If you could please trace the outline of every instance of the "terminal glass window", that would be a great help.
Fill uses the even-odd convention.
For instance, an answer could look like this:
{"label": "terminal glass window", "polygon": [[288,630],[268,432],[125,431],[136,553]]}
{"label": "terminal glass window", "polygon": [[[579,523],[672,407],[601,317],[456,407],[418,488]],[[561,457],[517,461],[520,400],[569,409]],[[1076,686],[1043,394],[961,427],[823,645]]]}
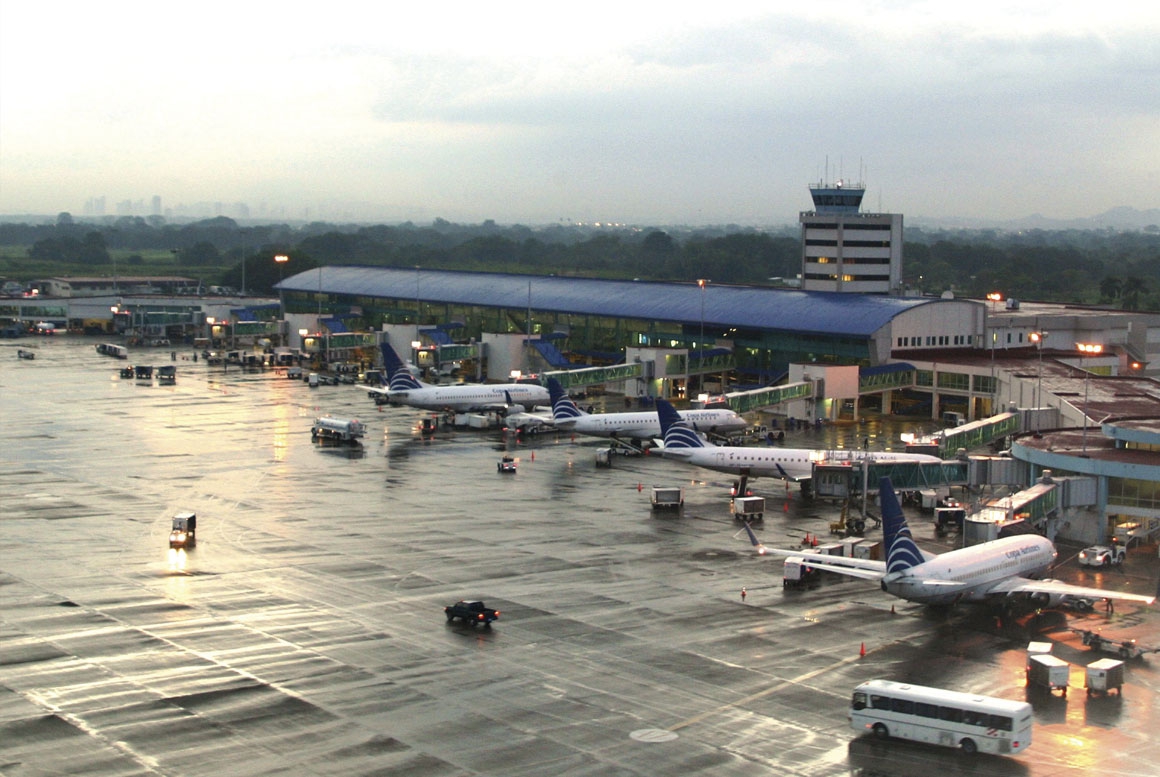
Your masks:
{"label": "terminal glass window", "polygon": [[994,393],[997,382],[996,377],[981,375],[976,375],[973,380],[975,393],[989,394]]}
{"label": "terminal glass window", "polygon": [[917,370],[915,378],[915,384],[918,386],[933,387],[933,371],[927,370]]}
{"label": "terminal glass window", "polygon": [[965,391],[969,391],[970,385],[970,375],[962,373],[940,372],[938,375],[938,388]]}
{"label": "terminal glass window", "polygon": [[1141,508],[1151,510],[1160,509],[1160,483],[1140,479],[1108,477],[1107,481],[1108,487],[1108,504],[1117,506]]}

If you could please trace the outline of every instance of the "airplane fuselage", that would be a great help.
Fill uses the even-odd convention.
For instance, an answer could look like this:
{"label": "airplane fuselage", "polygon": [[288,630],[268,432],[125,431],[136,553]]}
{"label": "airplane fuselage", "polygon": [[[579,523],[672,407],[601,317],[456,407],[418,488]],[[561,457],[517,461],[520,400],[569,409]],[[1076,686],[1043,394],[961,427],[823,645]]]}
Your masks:
{"label": "airplane fuselage", "polygon": [[948,604],[960,601],[980,601],[991,595],[996,584],[1018,577],[1033,577],[1047,570],[1056,558],[1056,551],[1049,539],[1036,535],[1023,535],[1004,538],[941,554],[930,560],[899,572],[887,573],[882,580],[882,589],[893,595],[914,602],[928,604]]}
{"label": "airplane fuselage", "polygon": [[739,447],[705,447],[701,448],[683,448],[665,452],[666,457],[673,457],[694,465],[722,472],[747,475],[753,477],[781,477],[786,476],[796,479],[811,477],[813,463],[828,461],[857,463],[867,458],[876,463],[918,462],[923,463],[941,463],[941,459],[930,455],[864,451]]}
{"label": "airplane fuselage", "polygon": [[465,412],[501,408],[508,405],[508,397],[513,402],[528,407],[546,404],[548,400],[547,390],[540,386],[529,384],[483,384],[479,385],[433,386],[389,391],[387,395],[390,401],[418,408],[432,410],[450,410],[458,412]]}
{"label": "airplane fuselage", "polygon": [[[586,415],[560,422],[562,427],[585,435],[607,437],[613,436],[636,439],[653,439],[661,437],[661,426],[656,412],[615,412]],[[681,411],[681,418],[695,425],[698,430],[722,433],[744,430],[748,426],[744,419],[732,410],[706,409]]]}

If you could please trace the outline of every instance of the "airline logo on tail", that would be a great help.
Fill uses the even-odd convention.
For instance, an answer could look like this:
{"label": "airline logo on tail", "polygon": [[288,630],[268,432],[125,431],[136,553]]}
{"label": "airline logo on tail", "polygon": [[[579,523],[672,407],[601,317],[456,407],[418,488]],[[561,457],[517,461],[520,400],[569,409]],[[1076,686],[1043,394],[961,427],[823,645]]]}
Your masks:
{"label": "airline logo on tail", "polygon": [[882,477],[879,484],[880,506],[882,511],[884,540],[887,551],[887,573],[900,572],[923,563],[926,560],[914,541],[889,477]]}
{"label": "airline logo on tail", "polygon": [[556,378],[550,377],[547,384],[552,410],[553,419],[557,422],[580,418],[584,415],[579,409],[575,402],[568,396],[559,382]]}
{"label": "airline logo on tail", "polygon": [[656,399],[656,405],[665,449],[692,448],[705,448],[705,443],[693,428],[686,422],[682,420],[679,414],[670,403],[662,399]]}
{"label": "airline logo on tail", "polygon": [[404,391],[421,388],[422,386],[409,371],[389,343],[383,342],[381,348],[386,372],[389,377],[388,389],[392,391]]}

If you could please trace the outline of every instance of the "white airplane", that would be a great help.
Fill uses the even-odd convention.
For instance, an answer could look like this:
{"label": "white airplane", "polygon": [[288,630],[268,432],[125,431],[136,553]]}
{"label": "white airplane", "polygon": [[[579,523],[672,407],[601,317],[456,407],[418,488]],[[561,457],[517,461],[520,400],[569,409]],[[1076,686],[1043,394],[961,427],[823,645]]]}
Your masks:
{"label": "white airplane", "polygon": [[[644,440],[657,439],[663,435],[657,413],[649,411],[590,414],[582,411],[566,393],[560,383],[554,378],[548,378],[548,385],[554,426],[560,429],[591,436],[625,438]],[[746,421],[734,411],[727,409],[682,410],[678,417],[704,431],[723,434],[744,430],[747,426]]]}
{"label": "white airplane", "polygon": [[670,403],[664,400],[657,400],[657,415],[663,434],[664,447],[662,452],[665,458],[674,458],[696,466],[746,477],[773,477],[795,482],[809,481],[812,477],[812,464],[823,461],[858,462],[867,459],[874,463],[918,462],[923,463],[942,463],[940,458],[928,455],[874,451],[797,449],[776,447],[748,447],[718,446],[705,442],[698,433],[682,421],[680,416]]}
{"label": "white airplane", "polygon": [[461,412],[496,410],[520,410],[549,402],[548,392],[543,386],[536,384],[515,383],[499,384],[466,384],[439,386],[422,383],[414,377],[389,344],[383,343],[381,348],[387,373],[390,377],[387,387],[370,387],[368,393],[385,395],[390,402],[431,410],[447,410]]}
{"label": "white airplane", "polygon": [[759,553],[796,558],[811,567],[849,576],[880,581],[882,590],[904,600],[926,604],[950,604],[962,601],[974,602],[1020,594],[1044,596],[1054,599],[1066,596],[1121,599],[1152,604],[1156,597],[1073,585],[1057,580],[1032,578],[1049,569],[1058,554],[1048,538],[1037,535],[1011,536],[936,555],[923,553],[914,541],[889,478],[882,477],[879,486],[886,560],[881,561],[804,553],[800,550],[767,549],[758,539],[748,524],[744,527]]}

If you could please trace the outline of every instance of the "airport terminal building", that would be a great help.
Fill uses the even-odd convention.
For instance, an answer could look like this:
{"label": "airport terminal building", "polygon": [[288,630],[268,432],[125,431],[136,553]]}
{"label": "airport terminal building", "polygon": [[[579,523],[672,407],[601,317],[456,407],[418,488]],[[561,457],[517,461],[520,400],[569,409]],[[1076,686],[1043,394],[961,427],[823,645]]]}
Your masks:
{"label": "airport terminal building", "polygon": [[[625,348],[663,348],[684,351],[688,356],[687,377],[726,373],[725,385],[765,385],[785,376],[791,363],[876,366],[886,364],[898,342],[917,349],[972,349],[983,340],[986,307],[970,300],[860,295],[712,284],[650,282],[353,266],[326,266],[285,279],[280,286],[291,341],[350,331],[382,332],[401,326],[414,327],[414,338],[395,348],[428,338],[424,345],[483,342],[498,336],[532,341],[539,368],[558,368],[556,351],[572,364],[614,363],[624,359]],[[489,345],[487,378],[505,378],[512,364]]]}

